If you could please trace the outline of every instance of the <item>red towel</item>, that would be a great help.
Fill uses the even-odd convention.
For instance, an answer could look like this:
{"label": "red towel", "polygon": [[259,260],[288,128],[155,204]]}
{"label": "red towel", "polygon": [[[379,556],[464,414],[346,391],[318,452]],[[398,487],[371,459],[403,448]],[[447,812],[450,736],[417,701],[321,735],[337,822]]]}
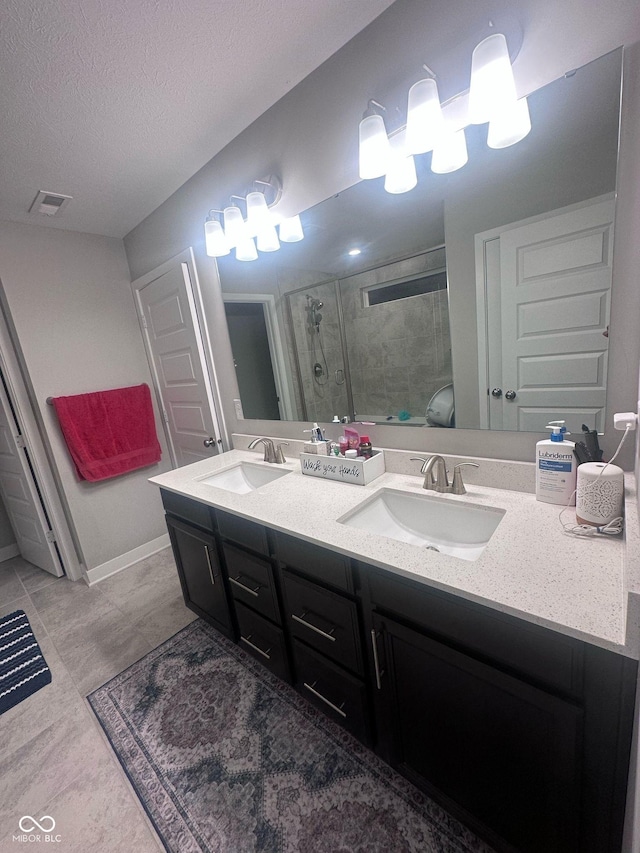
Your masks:
{"label": "red towel", "polygon": [[136,386],[99,392],[52,398],[64,437],[80,478],[91,482],[114,477],[157,462],[161,459],[161,449],[157,438],[149,386],[144,384]]}

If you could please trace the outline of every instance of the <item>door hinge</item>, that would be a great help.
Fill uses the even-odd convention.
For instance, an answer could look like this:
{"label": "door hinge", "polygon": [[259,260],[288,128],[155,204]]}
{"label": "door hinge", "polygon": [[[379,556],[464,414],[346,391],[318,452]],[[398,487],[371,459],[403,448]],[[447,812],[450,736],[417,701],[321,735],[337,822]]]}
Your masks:
{"label": "door hinge", "polygon": [[26,443],[24,437],[21,435],[16,435],[15,438],[16,444],[18,448],[24,448],[26,447]]}
{"label": "door hinge", "polygon": [[141,322],[143,329],[147,330],[148,328],[146,317],[144,314],[141,314]]}
{"label": "door hinge", "polygon": [[162,415],[164,420],[166,424],[169,424],[169,418],[167,413],[166,410],[163,409],[162,411]]}
{"label": "door hinge", "polygon": [[48,543],[53,544],[57,543],[56,542],[56,538],[55,534],[53,530],[50,530],[45,533],[45,537]]}

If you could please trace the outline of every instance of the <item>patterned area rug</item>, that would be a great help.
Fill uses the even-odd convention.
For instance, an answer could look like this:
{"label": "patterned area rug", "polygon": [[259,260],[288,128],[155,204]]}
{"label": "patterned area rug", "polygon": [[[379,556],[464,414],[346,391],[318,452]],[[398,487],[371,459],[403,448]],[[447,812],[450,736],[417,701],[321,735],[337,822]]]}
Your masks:
{"label": "patterned area rug", "polygon": [[23,610],[17,610],[0,620],[0,714],[5,712],[38,690],[51,682],[52,676],[33,633],[27,617]]}
{"label": "patterned area rug", "polygon": [[319,713],[287,685],[280,682],[234,644],[228,641],[199,619],[92,694],[89,701],[168,851],[179,853],[210,851],[225,853],[441,853],[492,853],[487,846],[349,735]]}

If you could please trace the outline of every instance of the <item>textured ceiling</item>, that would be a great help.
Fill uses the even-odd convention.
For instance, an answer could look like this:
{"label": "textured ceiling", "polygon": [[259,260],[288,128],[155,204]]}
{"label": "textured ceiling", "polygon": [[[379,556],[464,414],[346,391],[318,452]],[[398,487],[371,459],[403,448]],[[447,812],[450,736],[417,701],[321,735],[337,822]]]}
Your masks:
{"label": "textured ceiling", "polygon": [[[0,106],[0,218],[118,237],[124,236],[255,119],[389,6],[391,0],[58,0],[3,0],[0,34]],[[72,195],[74,200],[54,219],[27,213],[38,189]]]}

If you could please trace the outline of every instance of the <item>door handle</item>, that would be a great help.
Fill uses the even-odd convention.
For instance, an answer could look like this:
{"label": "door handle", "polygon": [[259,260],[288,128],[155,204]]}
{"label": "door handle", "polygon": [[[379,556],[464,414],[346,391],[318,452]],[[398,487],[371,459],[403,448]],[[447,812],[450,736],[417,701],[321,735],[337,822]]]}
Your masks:
{"label": "door handle", "polygon": [[505,398],[510,401],[514,400],[517,396],[515,391],[511,390],[510,390],[505,393]]}
{"label": "door handle", "polygon": [[491,391],[491,395],[496,398],[500,398],[502,395],[502,389],[500,388],[495,388]]}
{"label": "door handle", "polygon": [[375,629],[371,629],[371,636],[373,655],[375,674],[377,690],[382,690],[381,681],[381,677],[385,672],[380,670],[378,653],[377,642],[377,634]]}
{"label": "door handle", "polygon": [[209,437],[203,441],[204,446],[207,447],[211,447],[214,443],[215,445],[216,441],[213,437]]}
{"label": "door handle", "polygon": [[208,568],[210,576],[211,584],[215,585],[213,570],[211,560],[210,552],[208,546],[204,544],[204,547]]}

